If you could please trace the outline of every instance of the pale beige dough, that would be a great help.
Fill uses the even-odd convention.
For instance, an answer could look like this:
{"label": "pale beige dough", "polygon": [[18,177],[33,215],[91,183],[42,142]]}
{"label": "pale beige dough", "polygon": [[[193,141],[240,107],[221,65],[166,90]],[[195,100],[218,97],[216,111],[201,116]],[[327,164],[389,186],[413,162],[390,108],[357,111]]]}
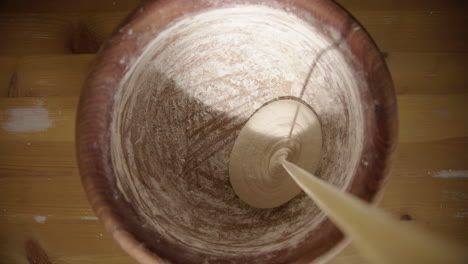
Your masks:
{"label": "pale beige dough", "polygon": [[279,162],[279,158],[284,157],[313,174],[319,164],[322,145],[322,139],[320,123],[314,111],[302,103],[291,99],[275,101],[264,106],[254,114],[244,126],[235,142],[230,158],[229,169],[230,182],[236,194],[246,203],[256,208],[270,208],[280,206],[295,197],[301,190],[294,181],[286,172]]}

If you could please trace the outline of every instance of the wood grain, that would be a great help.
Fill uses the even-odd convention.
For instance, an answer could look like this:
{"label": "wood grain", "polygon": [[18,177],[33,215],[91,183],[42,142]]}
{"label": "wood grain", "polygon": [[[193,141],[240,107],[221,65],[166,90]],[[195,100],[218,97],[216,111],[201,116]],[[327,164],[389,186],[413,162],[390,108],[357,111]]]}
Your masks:
{"label": "wood grain", "polygon": [[131,263],[129,257],[122,252],[103,229],[102,225],[97,219],[91,209],[82,189],[76,164],[74,137],[74,123],[75,113],[78,97],[56,97],[54,98],[2,98],[0,105],[0,127],[9,122],[8,110],[15,109],[19,107],[36,107],[39,99],[53,120],[60,119],[45,132],[20,132],[10,133],[1,128],[0,144],[0,225],[9,227],[0,229],[0,259],[9,263],[28,263],[23,244],[32,237],[36,238],[54,263],[58,261],[69,263]]}
{"label": "wood grain", "polygon": [[394,10],[390,9],[383,10],[350,10],[357,20],[362,24],[375,40],[380,49],[385,52],[391,51],[408,52],[461,52],[465,51],[468,44],[468,36],[465,29],[460,26],[468,24],[468,18],[465,14],[467,9],[419,9],[415,10],[399,9]]}
{"label": "wood grain", "polygon": [[47,54],[63,54],[70,53],[71,30],[72,26],[70,22],[55,16],[40,15],[36,14],[12,15],[0,14],[0,54],[11,55]]}
{"label": "wood grain", "polygon": [[392,75],[397,94],[402,95],[418,94],[425,95],[446,95],[467,93],[468,79],[466,76],[465,65],[468,58],[468,53],[433,53],[391,52],[387,54],[386,61]]}
{"label": "wood grain", "polygon": [[[401,0],[340,0],[340,4],[344,6],[367,28],[372,29],[372,37],[385,48],[387,59],[400,100],[399,111],[402,122],[400,128],[406,140],[399,145],[393,171],[380,206],[398,215],[409,214],[413,220],[407,223],[421,224],[432,230],[468,244],[468,215],[467,178],[433,178],[429,171],[454,170],[468,170],[468,134],[459,123],[450,121],[454,115],[459,122],[464,120],[461,114],[468,112],[468,106],[456,99],[458,95],[466,93],[468,80],[465,67],[467,45],[463,48],[459,43],[466,40],[462,34],[458,37],[453,35],[455,31],[464,32],[464,24],[456,24],[462,11],[466,9],[466,4],[460,1],[418,0],[411,1]],[[74,111],[69,111],[67,115],[62,115],[62,127],[56,130],[26,133],[3,133],[4,118],[0,122],[0,214],[0,262],[5,263],[28,263],[24,247],[26,240],[35,238],[54,263],[136,263],[115,244],[99,221],[93,220],[94,215],[82,189],[76,167],[74,147]],[[5,0],[0,2],[0,12],[4,14],[42,12],[47,16],[61,16],[61,20],[76,21],[91,14],[78,15],[73,18],[70,13],[76,12],[107,13],[115,11],[128,12],[138,4],[138,0],[114,1],[65,1],[57,0],[27,1]],[[11,74],[14,70],[17,51],[27,44],[20,38],[8,41],[8,50],[0,49],[0,53],[9,57],[7,63],[0,62],[0,89],[2,96],[6,96],[4,84],[10,83]],[[335,264],[361,264],[366,263],[351,245],[329,263]],[[436,106],[450,107],[449,121],[438,117],[439,122],[431,122]],[[37,98],[11,98],[10,107],[32,106]],[[405,19],[393,24],[391,16],[396,14],[405,15]],[[37,223],[33,216],[48,216],[43,224]],[[76,99],[59,97],[55,100],[64,100],[63,106]],[[401,36],[409,36],[412,31],[415,39],[406,40]],[[440,40],[435,37],[449,35],[448,40]],[[433,15],[442,14],[438,17],[428,18],[431,11]],[[421,23],[429,20],[440,25]],[[43,54],[40,47],[33,55]],[[435,125],[435,132],[426,133]],[[44,29],[33,27],[40,33]],[[6,103],[2,97],[0,107]],[[455,102],[454,107],[447,106],[451,102]],[[35,41],[34,35],[30,34],[31,41]],[[7,108],[2,106],[2,116]],[[444,26],[448,28],[448,33],[444,33]],[[59,129],[64,135],[56,135]],[[385,24],[384,19],[392,23]]]}
{"label": "wood grain", "polygon": [[18,62],[14,77],[15,78],[14,85],[10,86],[9,97],[33,97],[56,96],[79,96],[85,78],[90,68],[91,63],[95,56],[91,54],[88,55],[54,55],[32,56],[24,57]]}
{"label": "wood grain", "polygon": [[13,56],[7,56],[3,57],[0,57],[0,97],[7,97],[9,93],[11,81],[15,71],[18,59],[17,57]]}
{"label": "wood grain", "polygon": [[9,13],[18,12],[57,13],[89,12],[99,12],[128,11],[139,5],[144,0],[98,0],[100,1],[92,0],[69,1],[55,0],[43,0],[39,1],[31,0],[22,1],[12,0],[3,0],[1,6],[1,11]]}
{"label": "wood grain", "polygon": [[367,0],[337,0],[338,3],[347,9],[352,12],[356,10],[410,10],[431,9],[435,10],[440,9],[455,8],[459,8],[464,6],[464,4],[457,0],[447,0],[442,2],[438,0],[414,0],[410,1],[402,0],[381,1]]}
{"label": "wood grain", "polygon": [[353,0],[338,0],[338,2],[352,14],[367,30],[383,52],[414,52],[418,53],[423,52],[466,52],[468,44],[468,35],[465,26],[468,22],[468,18],[465,14],[468,9],[468,2],[452,0],[445,1],[429,0],[428,1],[422,0],[406,1],[402,0],[391,1]]}
{"label": "wood grain", "polygon": [[405,110],[405,115],[401,115],[400,120],[401,127],[400,130],[400,142],[413,142],[436,141],[463,137],[468,135],[468,115],[459,109],[465,109],[466,103],[468,99],[468,94],[442,95],[406,95],[398,97],[399,108]]}

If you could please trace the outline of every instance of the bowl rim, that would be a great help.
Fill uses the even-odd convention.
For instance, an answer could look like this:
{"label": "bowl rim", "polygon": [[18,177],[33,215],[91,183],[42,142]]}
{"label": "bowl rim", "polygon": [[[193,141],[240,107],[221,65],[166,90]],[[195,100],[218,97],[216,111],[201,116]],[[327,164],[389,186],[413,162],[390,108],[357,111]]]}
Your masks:
{"label": "bowl rim", "polygon": [[[123,22],[100,50],[83,87],[78,108],[76,123],[76,149],[82,184],[94,211],[107,230],[124,251],[140,263],[145,264],[166,263],[170,257],[176,254],[182,255],[179,249],[163,241],[163,245],[168,251],[166,255],[158,255],[142,241],[142,233],[135,229],[136,222],[127,216],[134,213],[115,188],[108,188],[115,185],[110,152],[110,128],[115,95],[121,80],[148,42],[177,19],[209,9],[241,4],[261,4],[285,9],[293,6],[301,19],[311,15],[323,23],[330,25],[346,36],[345,41],[355,58],[354,66],[365,73],[364,79],[368,86],[360,89],[359,94],[366,107],[362,109],[364,118],[365,140],[360,163],[349,187],[348,191],[366,201],[375,202],[390,172],[390,168],[398,140],[398,120],[397,103],[392,81],[384,60],[376,45],[367,33],[351,15],[340,6],[331,0],[232,0],[222,1],[192,0],[147,1],[138,8]],[[318,255],[302,255],[296,261],[303,263],[321,259],[328,259],[339,252],[347,241],[336,227],[327,218],[320,226],[326,230],[332,230],[330,234],[333,238],[331,243],[324,243]],[[200,257],[189,254],[184,257]],[[303,18],[300,12],[306,12]]]}

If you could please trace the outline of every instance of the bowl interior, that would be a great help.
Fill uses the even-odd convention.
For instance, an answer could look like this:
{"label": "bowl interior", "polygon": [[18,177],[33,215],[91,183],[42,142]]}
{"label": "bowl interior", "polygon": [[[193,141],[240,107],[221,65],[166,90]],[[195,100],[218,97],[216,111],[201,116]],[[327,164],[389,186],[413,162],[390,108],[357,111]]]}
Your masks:
{"label": "bowl interior", "polygon": [[[368,201],[375,196],[387,171],[396,136],[396,104],[391,79],[378,50],[360,26],[344,11],[331,1],[319,0],[313,2],[304,0],[274,1],[245,0],[219,1],[191,0],[189,4],[181,0],[151,2],[138,9],[101,52],[94,69],[87,79],[81,98],[77,122],[77,145],[82,181],[95,211],[114,238],[127,252],[142,263],[157,263],[163,259],[173,263],[264,263],[309,262],[325,255],[338,245],[344,236],[303,192],[283,206],[270,209],[256,209],[242,202],[235,194],[229,182],[229,157],[234,143],[242,127],[259,108],[275,100],[288,98],[301,101],[317,113],[322,129],[322,154],[316,175]],[[303,88],[310,73],[310,82]]]}
{"label": "bowl interior", "polygon": [[[158,233],[174,243],[185,244],[195,251],[213,258],[252,256],[279,251],[287,251],[281,257],[288,261],[298,256],[294,248],[303,243],[326,217],[307,196],[301,194],[285,205],[274,209],[257,209],[244,204],[235,194],[230,186],[228,173],[229,156],[239,131],[251,115],[264,104],[282,98],[297,98],[307,104],[318,114],[323,132],[323,153],[317,175],[344,189],[348,187],[360,160],[363,137],[363,116],[357,87],[365,84],[362,75],[353,69],[351,56],[339,32],[318,22],[309,23],[286,11],[259,5],[245,5],[205,11],[179,20],[167,28],[148,44],[132,68],[128,70],[116,94],[111,131],[111,145],[112,161],[119,189],[147,229]],[[313,66],[312,74],[303,96],[301,91],[308,74]]]}

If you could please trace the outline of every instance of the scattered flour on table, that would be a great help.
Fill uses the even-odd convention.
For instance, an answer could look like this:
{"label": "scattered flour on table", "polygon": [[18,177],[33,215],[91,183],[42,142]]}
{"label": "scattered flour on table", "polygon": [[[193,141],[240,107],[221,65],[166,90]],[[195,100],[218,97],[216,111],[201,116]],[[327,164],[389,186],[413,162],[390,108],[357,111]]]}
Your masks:
{"label": "scattered flour on table", "polygon": [[80,219],[85,220],[98,220],[98,218],[94,216],[87,216],[85,217],[80,217]]}
{"label": "scattered flour on table", "polygon": [[33,217],[36,222],[42,224],[44,224],[47,218],[46,216],[38,215],[39,216],[35,216]]}
{"label": "scattered flour on table", "polygon": [[435,178],[468,178],[468,170],[442,170],[438,171],[429,171],[428,174]]}
{"label": "scattered flour on table", "polygon": [[8,119],[2,124],[2,129],[8,132],[37,132],[46,131],[52,126],[53,122],[49,117],[49,113],[47,109],[41,106],[34,106],[32,107],[21,107],[8,109],[5,113],[0,113],[0,115],[8,115]]}

